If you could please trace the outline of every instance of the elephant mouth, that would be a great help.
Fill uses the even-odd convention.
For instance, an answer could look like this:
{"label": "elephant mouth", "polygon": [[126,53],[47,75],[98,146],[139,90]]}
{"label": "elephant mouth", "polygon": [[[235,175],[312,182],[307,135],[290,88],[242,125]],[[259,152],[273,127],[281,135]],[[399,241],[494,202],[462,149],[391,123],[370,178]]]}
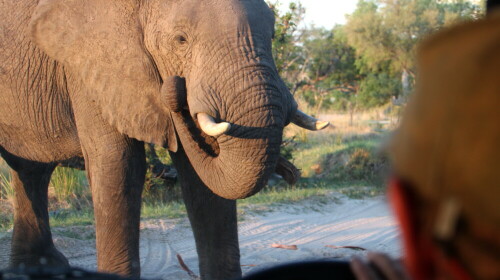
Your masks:
{"label": "elephant mouth", "polygon": [[[178,120],[181,120],[183,122],[176,122],[176,134],[187,132],[194,142],[198,143],[199,148],[206,154],[211,157],[217,157],[220,153],[220,147],[218,142],[216,138],[208,135],[200,128],[199,122],[195,121],[190,114],[189,110],[182,110],[176,113]],[[179,123],[183,128],[184,129],[179,129]]]}
{"label": "elephant mouth", "polygon": [[[197,143],[200,150],[207,155],[211,157],[217,157],[220,152],[220,147],[216,137],[211,136],[205,133],[200,124],[199,121],[193,119],[188,109],[173,113],[177,115],[176,129],[176,133],[187,133],[195,143]],[[283,178],[288,184],[293,185],[299,180],[301,175],[300,170],[291,162],[282,156],[279,156],[274,172]],[[231,136],[231,131],[228,131],[227,135]],[[179,128],[180,124],[183,128]]]}

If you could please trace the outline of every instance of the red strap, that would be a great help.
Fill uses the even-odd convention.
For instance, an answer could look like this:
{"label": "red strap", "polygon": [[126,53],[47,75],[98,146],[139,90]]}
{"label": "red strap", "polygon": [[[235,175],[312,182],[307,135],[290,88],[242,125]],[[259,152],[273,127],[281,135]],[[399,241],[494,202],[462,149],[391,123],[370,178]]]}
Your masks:
{"label": "red strap", "polygon": [[414,213],[410,210],[415,208],[415,202],[405,188],[400,180],[396,178],[392,178],[389,185],[387,194],[391,203],[396,217],[400,225],[401,229],[404,252],[404,262],[409,272],[413,277],[415,279],[431,279],[428,277],[432,274],[430,265],[424,261],[429,259],[424,257],[425,249],[417,245],[420,243],[417,234],[416,224],[417,220]]}
{"label": "red strap", "polygon": [[419,280],[438,279],[444,275],[451,275],[452,279],[461,280],[468,280],[472,279],[460,264],[456,260],[443,255],[442,251],[433,243],[430,235],[424,234],[419,230],[418,221],[415,210],[418,207],[416,199],[416,194],[412,193],[412,189],[405,185],[402,181],[397,178],[392,178],[389,184],[388,191],[388,196],[396,216],[401,228],[404,250],[404,258],[405,264],[410,274],[415,279]]}

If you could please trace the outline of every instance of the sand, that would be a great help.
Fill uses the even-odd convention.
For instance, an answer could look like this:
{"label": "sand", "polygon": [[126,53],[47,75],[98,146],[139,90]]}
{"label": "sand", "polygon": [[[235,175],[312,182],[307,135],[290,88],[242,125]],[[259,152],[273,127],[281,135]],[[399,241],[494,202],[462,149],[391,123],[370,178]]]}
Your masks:
{"label": "sand", "polygon": [[[356,246],[372,251],[381,251],[396,257],[401,255],[397,228],[393,217],[383,197],[369,198],[359,200],[347,198],[338,194],[331,194],[336,198],[325,204],[313,199],[290,205],[282,205],[266,211],[251,211],[245,214],[239,225],[239,233],[243,274],[277,264],[301,260],[322,259],[348,259],[354,255],[364,255],[366,251],[347,248],[332,248],[326,246]],[[186,264],[195,274],[199,275],[197,259],[193,236],[188,220],[184,219],[149,220],[141,222],[141,255],[142,277],[158,279],[192,279],[179,265],[176,255],[180,254]],[[58,234],[58,228],[54,230],[55,245],[66,255],[72,265],[92,270],[96,269],[95,250],[95,243],[92,237],[92,227],[76,227],[71,229],[76,238],[68,237],[68,234]],[[7,264],[7,253],[9,248],[10,232],[0,237],[0,268]],[[289,250],[271,247],[274,244],[296,246],[298,250]],[[90,237],[81,239],[86,234]]]}

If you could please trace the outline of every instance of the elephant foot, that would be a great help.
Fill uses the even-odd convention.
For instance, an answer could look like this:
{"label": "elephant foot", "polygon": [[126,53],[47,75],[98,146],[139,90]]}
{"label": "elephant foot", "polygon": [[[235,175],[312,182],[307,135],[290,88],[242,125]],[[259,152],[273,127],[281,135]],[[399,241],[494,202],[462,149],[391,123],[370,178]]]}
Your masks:
{"label": "elephant foot", "polygon": [[26,252],[20,253],[12,252],[10,260],[10,266],[15,268],[16,267],[25,267],[44,266],[65,267],[69,267],[69,263],[66,257],[52,245],[48,248],[43,249],[39,250],[35,253],[31,252]]}

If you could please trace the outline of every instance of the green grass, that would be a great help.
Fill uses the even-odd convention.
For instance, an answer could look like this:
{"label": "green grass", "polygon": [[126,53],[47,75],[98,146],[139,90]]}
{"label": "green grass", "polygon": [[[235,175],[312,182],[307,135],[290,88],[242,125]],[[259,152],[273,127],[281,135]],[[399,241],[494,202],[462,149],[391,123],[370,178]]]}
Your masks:
{"label": "green grass", "polygon": [[78,199],[88,194],[89,192],[88,188],[88,184],[85,172],[78,170],[70,168],[62,167],[57,167],[53,173],[51,177],[50,185],[54,190],[56,199],[60,202],[74,199]]}
{"label": "green grass", "polygon": [[3,173],[0,173],[0,199],[7,200],[11,199],[12,198],[14,194],[14,190],[12,185],[11,183],[10,176]]}
{"label": "green grass", "polygon": [[77,226],[94,225],[94,219],[93,210],[90,208],[86,209],[77,210],[71,209],[65,209],[57,211],[50,212],[49,215],[50,223],[51,227],[62,227]]}
{"label": "green grass", "polygon": [[14,193],[10,179],[9,166],[0,157],[0,231],[5,231],[12,228],[13,222],[13,216],[11,210],[10,204]]}
{"label": "green grass", "polygon": [[187,213],[184,204],[181,202],[170,202],[168,203],[148,204],[144,204],[141,210],[141,218],[146,219],[157,219],[162,218],[164,219],[169,218],[169,219],[185,217]]}
{"label": "green grass", "polygon": [[3,232],[8,230],[12,228],[13,226],[13,218],[12,213],[6,213],[2,211],[2,213],[0,213],[0,232]]}
{"label": "green grass", "polygon": [[0,158],[0,199],[9,199],[13,194],[13,190],[10,179],[10,172],[9,168],[7,164],[4,160]]}
{"label": "green grass", "polygon": [[6,162],[1,158],[0,159],[0,174],[6,175],[9,174],[9,168]]}
{"label": "green grass", "polygon": [[[56,227],[83,226],[94,224],[94,216],[92,208],[77,210],[71,209],[55,211],[49,213],[51,226]],[[148,204],[143,204],[141,211],[141,215],[142,219],[160,219],[158,218],[169,219],[180,218],[185,217],[187,213],[184,204],[181,202],[172,202],[168,203]]]}
{"label": "green grass", "polygon": [[55,228],[51,231],[55,234],[61,235],[67,237],[75,239],[84,240],[93,240],[96,238],[94,226],[73,226],[73,227]]}
{"label": "green grass", "polygon": [[288,189],[279,189],[273,188],[269,190],[264,190],[257,194],[244,200],[240,200],[238,203],[239,206],[256,205],[265,205],[282,204],[296,202],[300,201],[307,198],[314,197],[320,197],[328,195],[331,190],[332,189],[319,187],[304,188],[296,187],[292,187]]}

